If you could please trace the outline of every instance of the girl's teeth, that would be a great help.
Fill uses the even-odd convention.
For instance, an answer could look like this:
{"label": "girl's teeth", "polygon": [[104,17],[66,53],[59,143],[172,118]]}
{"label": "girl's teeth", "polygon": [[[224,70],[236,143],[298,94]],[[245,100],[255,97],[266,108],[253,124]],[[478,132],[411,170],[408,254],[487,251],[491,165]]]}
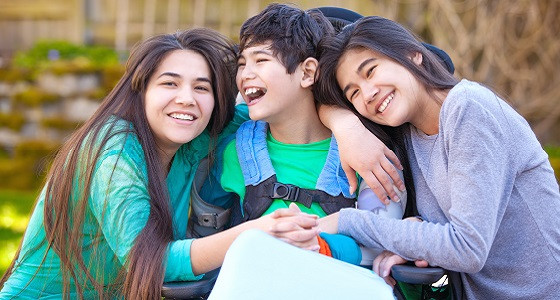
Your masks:
{"label": "girl's teeth", "polygon": [[383,102],[380,106],[378,110],[381,113],[385,110],[388,105],[393,98],[395,96],[392,94],[388,96]]}
{"label": "girl's teeth", "polygon": [[188,114],[172,113],[170,116],[173,118],[177,119],[186,120],[192,121],[194,118],[193,116]]}

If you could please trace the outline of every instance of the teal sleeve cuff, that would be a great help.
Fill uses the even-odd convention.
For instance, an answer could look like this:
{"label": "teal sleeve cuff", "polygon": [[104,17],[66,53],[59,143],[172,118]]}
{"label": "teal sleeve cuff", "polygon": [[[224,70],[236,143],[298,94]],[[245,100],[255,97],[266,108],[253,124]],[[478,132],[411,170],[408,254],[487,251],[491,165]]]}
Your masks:
{"label": "teal sleeve cuff", "polygon": [[166,260],[166,265],[164,282],[179,281],[196,281],[202,278],[203,274],[195,276],[192,270],[190,255],[190,249],[193,239],[189,239],[185,240],[172,241],[168,246]]}
{"label": "teal sleeve cuff", "polygon": [[361,251],[357,243],[351,238],[345,235],[339,234],[330,234],[322,232],[319,236],[328,243],[333,258],[355,265],[359,265],[362,259]]}

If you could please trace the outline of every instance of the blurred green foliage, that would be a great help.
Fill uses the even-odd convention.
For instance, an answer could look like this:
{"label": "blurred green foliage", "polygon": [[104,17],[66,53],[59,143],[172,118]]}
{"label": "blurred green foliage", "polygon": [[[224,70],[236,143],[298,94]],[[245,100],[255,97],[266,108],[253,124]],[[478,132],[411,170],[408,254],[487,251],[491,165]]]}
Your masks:
{"label": "blurred green foliage", "polygon": [[0,188],[31,190],[38,189],[43,182],[46,172],[52,161],[54,153],[59,146],[59,144],[46,141],[41,141],[31,140],[21,142],[14,148],[12,157],[0,156]]}
{"label": "blurred green foliage", "polygon": [[13,95],[13,99],[16,104],[23,104],[31,107],[35,107],[40,105],[44,103],[52,103],[60,100],[60,98],[56,95],[48,93],[36,87],[29,87],[29,88]]}
{"label": "blurred green foliage", "polygon": [[0,127],[6,127],[10,129],[15,131],[19,131],[21,129],[25,122],[25,118],[21,112],[13,112],[11,113],[0,113]]}
{"label": "blurred green foliage", "polygon": [[42,127],[48,128],[52,128],[62,130],[69,131],[77,129],[83,122],[81,122],[69,120],[63,117],[49,117],[41,119],[41,123]]}
{"label": "blurred green foliage", "polygon": [[31,73],[29,70],[21,68],[11,67],[13,68],[0,68],[0,81],[6,82],[9,83],[15,83],[21,81],[30,81],[31,79]]}
{"label": "blurred green foliage", "polygon": [[3,274],[10,263],[15,254],[28,222],[28,218],[37,196],[37,192],[24,191],[20,190],[0,189],[0,274]]}
{"label": "blurred green foliage", "polygon": [[116,85],[125,72],[125,67],[122,63],[117,65],[112,65],[108,66],[102,70],[101,69],[102,88],[105,92],[103,97],[107,95]]}
{"label": "blurred green foliage", "polygon": [[559,181],[560,183],[560,146],[548,146],[544,148],[547,153],[548,153],[550,162],[551,162],[552,167],[554,170],[557,181]]}
{"label": "blurred green foliage", "polygon": [[39,140],[28,140],[19,143],[14,149],[15,159],[39,159],[47,157],[52,156],[55,150],[57,150],[60,145],[52,142]]}
{"label": "blurred green foliage", "polygon": [[55,73],[82,72],[89,72],[97,70],[101,70],[106,67],[119,64],[119,57],[116,51],[110,48],[101,46],[86,46],[78,45],[65,41],[57,41],[47,40],[37,42],[32,48],[26,51],[17,52],[13,60],[13,64],[16,68],[33,69],[43,70],[47,69]]}

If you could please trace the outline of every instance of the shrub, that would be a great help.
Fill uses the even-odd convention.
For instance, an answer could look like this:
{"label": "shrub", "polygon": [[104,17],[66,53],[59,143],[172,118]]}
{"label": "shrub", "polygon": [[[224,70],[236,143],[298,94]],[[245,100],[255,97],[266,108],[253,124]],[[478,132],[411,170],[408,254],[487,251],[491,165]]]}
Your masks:
{"label": "shrub", "polygon": [[14,157],[10,158],[0,158],[0,188],[34,190],[40,187],[43,182],[53,157],[55,150],[59,147],[55,143],[31,140],[19,143],[14,150]]}
{"label": "shrub", "polygon": [[105,90],[106,94],[114,88],[114,87],[122,76],[123,76],[125,69],[124,65],[112,65],[114,66],[109,66],[103,69],[102,72],[102,88]]}
{"label": "shrub", "polygon": [[21,68],[0,68],[0,81],[2,81],[10,83],[15,83],[19,81],[29,81],[31,80],[31,76],[29,71],[25,69]]}
{"label": "shrub", "polygon": [[44,127],[57,129],[62,130],[74,130],[78,128],[82,123],[83,122],[73,121],[69,120],[62,117],[53,117],[49,118],[45,118],[41,120],[41,125]]}
{"label": "shrub", "polygon": [[29,106],[35,107],[40,105],[44,103],[50,103],[58,101],[59,97],[56,95],[45,92],[36,87],[30,87],[30,88],[14,95],[13,98],[16,104],[23,104]]}
{"label": "shrub", "polygon": [[554,170],[556,178],[560,183],[560,147],[556,146],[546,146],[545,149],[549,156],[549,158],[551,165]]}
{"label": "shrub", "polygon": [[20,131],[25,122],[25,118],[22,113],[18,112],[14,112],[9,114],[5,113],[0,113],[0,127],[6,127],[15,131]]}
{"label": "shrub", "polygon": [[555,175],[558,182],[560,182],[560,158],[550,158],[550,160],[552,167],[554,170]]}
{"label": "shrub", "polygon": [[[74,72],[97,70],[101,70],[107,66],[119,64],[118,55],[113,49],[101,46],[85,46],[73,44],[67,41],[39,41],[29,50],[16,53],[13,62],[14,66],[26,69],[52,69],[56,70],[62,68],[68,72],[67,68]],[[60,61],[70,62],[70,64],[60,65]]]}
{"label": "shrub", "polygon": [[0,188],[21,189],[27,190],[36,189],[40,186],[43,181],[45,172],[38,172],[36,160],[28,159],[0,159]]}
{"label": "shrub", "polygon": [[48,156],[52,156],[54,152],[59,148],[59,144],[47,141],[33,140],[29,140],[18,143],[14,150],[16,160],[17,159],[33,159],[35,160],[44,158]]}

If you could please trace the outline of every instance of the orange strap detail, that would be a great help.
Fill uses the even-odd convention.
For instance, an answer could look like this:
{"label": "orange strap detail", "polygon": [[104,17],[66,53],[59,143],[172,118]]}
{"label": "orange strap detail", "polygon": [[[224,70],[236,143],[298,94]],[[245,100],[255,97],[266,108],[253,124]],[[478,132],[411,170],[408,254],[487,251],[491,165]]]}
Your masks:
{"label": "orange strap detail", "polygon": [[322,238],[318,235],[317,234],[317,238],[319,246],[320,246],[319,253],[327,256],[332,257],[332,254],[329,246],[327,242]]}

